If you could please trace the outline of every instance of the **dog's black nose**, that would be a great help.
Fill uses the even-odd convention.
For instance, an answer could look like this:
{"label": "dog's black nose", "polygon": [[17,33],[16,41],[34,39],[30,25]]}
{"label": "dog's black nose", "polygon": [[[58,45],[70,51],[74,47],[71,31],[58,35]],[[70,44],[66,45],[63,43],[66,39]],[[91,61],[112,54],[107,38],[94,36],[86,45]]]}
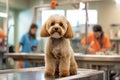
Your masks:
{"label": "dog's black nose", "polygon": [[55,28],[55,31],[59,30],[57,29],[59,28]]}

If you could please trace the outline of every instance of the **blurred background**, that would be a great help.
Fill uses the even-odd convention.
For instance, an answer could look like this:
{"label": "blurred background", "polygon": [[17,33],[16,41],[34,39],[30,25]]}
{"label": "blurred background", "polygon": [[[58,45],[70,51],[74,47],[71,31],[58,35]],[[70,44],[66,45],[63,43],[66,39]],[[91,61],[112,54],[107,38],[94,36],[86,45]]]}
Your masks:
{"label": "blurred background", "polygon": [[[79,3],[81,4],[71,5],[67,5],[57,7],[55,10],[51,10],[50,8],[45,7],[39,8],[39,10],[37,12],[37,19],[35,23],[37,24],[39,28],[37,33],[37,37],[39,41],[39,47],[40,52],[43,52],[43,50],[45,42],[46,39],[40,38],[39,34],[40,32],[41,27],[48,17],[53,14],[60,14],[66,16],[66,17],[70,22],[73,28],[75,33],[75,37],[72,39],[71,40],[72,44],[71,42],[73,48],[75,52],[82,52],[81,47],[80,41],[83,36],[84,36],[85,32],[85,19],[86,21],[85,12],[85,4],[83,3]],[[48,4],[52,1],[50,0],[9,0],[9,10],[8,29],[8,46],[14,46],[14,48],[19,41],[22,35],[28,31],[32,21],[33,17],[33,12],[34,14],[33,8],[34,6],[44,4]],[[89,2],[88,5],[88,13],[89,21],[88,32],[92,32],[92,26],[96,24],[100,24],[103,28],[105,32],[106,33],[110,36],[108,37],[113,37],[118,34],[119,34],[120,15],[119,16],[120,11],[120,7],[119,0],[101,0],[99,1]],[[5,0],[0,0],[0,11],[4,11],[5,4]],[[0,27],[3,28],[4,22],[5,21],[4,18],[0,17]],[[58,2],[64,2],[64,0],[58,0]],[[66,2],[70,2],[70,0],[66,0]],[[119,37],[120,37],[120,35],[116,36]]]}
{"label": "blurred background", "polygon": [[[18,58],[18,61],[24,61],[22,62],[30,61],[32,60],[28,60],[32,58],[36,59],[40,59],[37,57],[41,57],[41,55],[37,56],[33,54],[29,56],[26,52],[27,57],[23,57],[25,56],[21,54],[15,55],[8,55],[11,54],[16,54],[15,49],[24,34],[26,34],[29,30],[30,26],[33,22],[38,25],[37,35],[38,45],[38,49],[36,53],[44,53],[45,45],[47,38],[40,37],[40,31],[42,27],[42,26],[45,22],[51,15],[56,14],[64,15],[71,24],[75,34],[74,38],[70,39],[71,44],[73,49],[75,53],[79,53],[84,54],[85,54],[85,52],[82,47],[81,40],[85,35],[86,11],[85,13],[85,4],[84,2],[80,2],[81,0],[57,0],[58,4],[61,3],[75,3],[73,4],[68,4],[60,6],[59,5],[54,9],[50,8],[50,4],[51,0],[0,0],[0,35],[3,31],[6,35],[6,37],[2,38],[0,38],[0,69],[20,68],[24,68],[20,66],[14,58]],[[82,0],[83,1],[89,1],[87,5],[88,9],[88,24],[87,29],[88,27],[88,33],[92,32],[92,29],[94,25],[98,24],[102,26],[103,30],[109,37],[112,45],[110,51],[112,52],[112,56],[108,57],[108,55],[103,56],[105,60],[102,61],[105,62],[111,58],[113,59],[112,66],[113,67],[114,62],[118,62],[117,64],[119,64],[119,58],[120,50],[119,46],[120,40],[120,0]],[[36,66],[40,66],[40,65],[44,66],[44,58],[42,58],[41,61],[42,62],[36,61],[36,63],[40,63],[41,64]],[[109,71],[109,67],[111,67],[111,63],[109,66],[106,62],[107,68],[107,70],[105,69],[101,69],[107,71]],[[3,53],[8,53],[7,55],[8,57],[6,58]],[[95,66],[97,62],[91,66],[93,67]],[[29,67],[33,67],[33,62],[31,62],[32,66]],[[98,68],[101,68],[100,65],[98,65]],[[100,55],[98,55],[98,57],[103,57]],[[78,65],[80,61],[78,59]],[[102,67],[104,67],[104,63],[103,63]],[[46,8],[46,3],[49,7],[47,6]],[[38,6],[42,6],[40,7],[38,9]],[[36,10],[35,12],[36,8],[37,6],[37,12]],[[86,55],[84,55],[86,59]],[[120,68],[120,66],[116,67]],[[120,70],[120,69],[117,69],[115,70]],[[34,55],[35,57],[31,56]],[[78,54],[77,54],[77,56],[78,58]],[[93,59],[98,59],[96,58],[95,58]],[[94,60],[92,61],[97,61],[95,60]],[[110,77],[110,75],[107,76]],[[120,77],[120,72],[119,75]]]}
{"label": "blurred background", "polygon": [[[12,48],[13,49],[12,51],[14,52],[16,46],[20,40],[24,33],[28,32],[28,31],[33,19],[34,15],[34,7],[38,5],[48,4],[52,1],[50,0],[8,0],[9,2],[8,11],[6,6],[7,4],[7,0],[0,0],[0,27],[7,35],[8,33],[8,38],[6,39],[4,39],[5,47],[3,48],[7,49],[7,45],[9,49],[10,52]],[[38,25],[37,38],[39,41],[39,47],[38,52],[44,52],[44,50],[46,38],[41,38],[39,34],[40,34],[40,30],[45,21],[47,20],[50,15],[55,14],[60,14],[66,16],[66,17],[69,21],[70,22],[75,33],[75,35],[73,39],[71,39],[71,44],[73,48],[76,53],[83,52],[80,41],[85,34],[85,22],[86,18],[85,11],[85,4],[81,2],[80,3],[67,5],[59,6],[55,9],[54,10],[49,8],[50,7],[43,7],[38,9],[37,12],[36,19],[35,23]],[[88,26],[88,33],[91,32],[92,32],[92,26],[96,24],[100,24],[103,28],[104,32],[108,34],[110,38],[110,39],[115,38],[120,38],[120,14],[119,16],[120,10],[120,0],[95,0],[97,1],[89,2],[88,3],[88,19],[89,17]],[[114,45],[111,50],[116,51],[116,44],[114,43],[111,44]],[[58,3],[61,3],[65,1],[63,0],[58,0]],[[71,2],[71,0],[66,0],[65,2]],[[78,0],[72,0],[73,2]],[[6,14],[3,13],[8,13],[8,15]]]}

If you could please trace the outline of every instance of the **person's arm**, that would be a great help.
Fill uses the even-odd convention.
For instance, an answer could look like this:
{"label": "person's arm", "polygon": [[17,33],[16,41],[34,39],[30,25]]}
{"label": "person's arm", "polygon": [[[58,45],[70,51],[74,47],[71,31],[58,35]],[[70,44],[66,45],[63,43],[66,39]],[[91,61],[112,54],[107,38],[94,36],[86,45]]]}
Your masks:
{"label": "person's arm", "polygon": [[89,43],[88,48],[86,46],[86,38],[84,37],[81,41],[82,47],[85,51],[87,49],[87,51],[92,54],[96,53],[94,52],[96,51],[92,48],[91,47],[94,43],[95,42],[91,42],[91,44],[89,40],[91,39],[91,35],[88,35],[88,45]]}
{"label": "person's arm", "polygon": [[90,47],[86,48],[86,46],[84,45],[82,46],[84,50],[88,49],[86,50],[91,54],[95,54],[95,50],[94,49]]}
{"label": "person's arm", "polygon": [[105,52],[110,50],[110,48],[103,48],[99,51],[106,53]]}
{"label": "person's arm", "polygon": [[16,53],[20,53],[20,48],[23,44],[24,46],[25,40],[25,35],[23,35],[19,43],[17,44],[16,49]]}
{"label": "person's arm", "polygon": [[16,45],[16,53],[20,53],[20,51],[21,43],[18,43],[17,47]]}

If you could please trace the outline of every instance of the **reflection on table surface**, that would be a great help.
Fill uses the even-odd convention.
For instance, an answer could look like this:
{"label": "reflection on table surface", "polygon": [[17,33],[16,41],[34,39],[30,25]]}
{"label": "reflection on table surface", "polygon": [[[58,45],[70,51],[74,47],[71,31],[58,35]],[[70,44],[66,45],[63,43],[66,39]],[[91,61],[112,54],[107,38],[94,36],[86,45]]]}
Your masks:
{"label": "reflection on table surface", "polygon": [[35,72],[29,71],[29,72],[15,73],[1,74],[0,75],[0,80],[46,80],[44,78],[44,74],[43,73],[45,72],[41,71],[37,71]]}
{"label": "reflection on table surface", "polygon": [[[56,78],[45,78],[44,75],[44,67],[39,67],[41,68],[34,68],[22,69],[18,69],[17,71],[17,69],[2,71],[0,71],[0,80],[52,80]],[[92,76],[101,75],[96,78],[101,77],[101,80],[102,80],[102,77],[100,76],[103,76],[103,72],[94,70],[86,69],[78,69],[78,71],[77,75],[70,76],[68,77],[64,77],[64,80],[73,79],[71,78],[75,79],[73,78],[81,79],[84,77],[89,77],[90,78],[90,76]],[[55,79],[60,79],[61,80],[61,78],[57,78]],[[88,80],[92,80],[94,78],[90,79]],[[84,80],[85,80],[87,79],[82,79]],[[99,80],[97,79],[95,79],[95,80]]]}

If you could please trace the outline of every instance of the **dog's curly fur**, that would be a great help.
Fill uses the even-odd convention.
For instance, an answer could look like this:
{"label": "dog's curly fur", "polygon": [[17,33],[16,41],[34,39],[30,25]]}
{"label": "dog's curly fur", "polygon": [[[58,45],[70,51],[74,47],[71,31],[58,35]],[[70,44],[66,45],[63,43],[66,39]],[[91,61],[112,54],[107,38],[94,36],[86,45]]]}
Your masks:
{"label": "dog's curly fur", "polygon": [[60,74],[58,75],[61,77],[72,75],[78,74],[77,73],[77,64],[74,57],[74,53],[72,48],[71,47],[70,43],[69,38],[72,38],[74,34],[73,33],[72,27],[71,26],[67,19],[63,16],[61,15],[55,14],[57,15],[52,15],[46,22],[43,26],[40,34],[42,38],[43,37],[49,37],[49,40],[48,38],[46,48],[45,55],[46,53],[45,58],[45,76],[54,76],[56,72]]}

